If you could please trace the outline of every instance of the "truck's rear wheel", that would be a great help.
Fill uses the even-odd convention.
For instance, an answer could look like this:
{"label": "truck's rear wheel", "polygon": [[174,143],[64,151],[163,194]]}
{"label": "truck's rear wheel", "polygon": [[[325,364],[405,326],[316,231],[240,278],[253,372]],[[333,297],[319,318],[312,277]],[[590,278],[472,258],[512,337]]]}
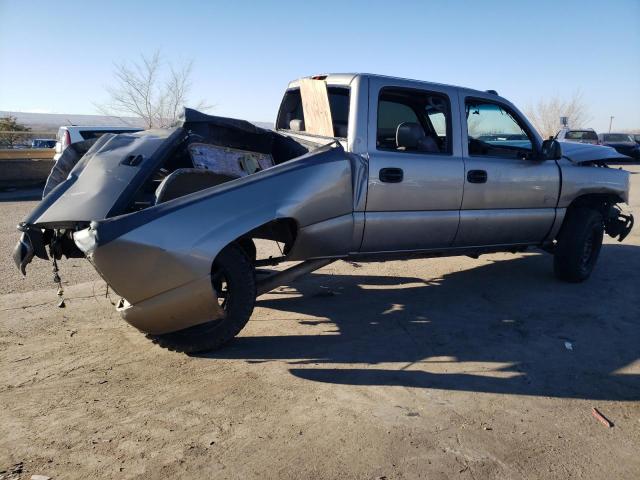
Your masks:
{"label": "truck's rear wheel", "polygon": [[212,284],[218,295],[218,302],[225,312],[225,317],[219,320],[212,321],[172,333],[161,335],[149,336],[153,341],[163,347],[176,351],[187,353],[193,353],[216,350],[236,336],[248,322],[254,307],[256,296],[256,285],[254,268],[243,248],[232,243],[221,251],[214,262],[212,270]]}
{"label": "truck's rear wheel", "polygon": [[554,272],[558,279],[570,282],[581,282],[587,279],[592,272],[600,252],[602,244],[604,231],[603,217],[599,211],[589,208],[576,208],[568,213],[568,217],[560,233],[554,254]]}

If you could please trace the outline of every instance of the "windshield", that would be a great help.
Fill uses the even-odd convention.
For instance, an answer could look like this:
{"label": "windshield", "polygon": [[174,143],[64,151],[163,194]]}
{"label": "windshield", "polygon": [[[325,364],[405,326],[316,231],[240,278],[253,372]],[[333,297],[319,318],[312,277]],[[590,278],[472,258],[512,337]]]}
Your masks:
{"label": "windshield", "polygon": [[593,131],[574,130],[566,132],[565,138],[569,140],[592,140],[597,141],[597,134]]}
{"label": "windshield", "polygon": [[603,137],[604,141],[615,142],[629,142],[633,141],[629,135],[627,134],[604,134]]}

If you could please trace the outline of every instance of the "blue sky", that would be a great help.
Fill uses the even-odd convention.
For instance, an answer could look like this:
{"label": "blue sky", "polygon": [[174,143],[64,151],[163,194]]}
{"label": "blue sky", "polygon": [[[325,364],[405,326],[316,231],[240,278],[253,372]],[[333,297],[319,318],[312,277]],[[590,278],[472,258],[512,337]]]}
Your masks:
{"label": "blue sky", "polygon": [[111,81],[114,62],[129,60],[160,49],[165,59],[177,63],[194,60],[192,99],[217,104],[213,113],[259,121],[273,121],[284,88],[289,80],[314,73],[363,71],[461,85],[479,89],[494,89],[521,107],[550,96],[568,97],[579,89],[588,103],[594,129],[608,129],[609,116],[614,114],[614,129],[640,128],[640,0],[613,0],[606,2],[570,1],[369,1],[276,2],[222,1],[72,1],[0,0],[0,110],[64,113],[97,113],[94,104],[106,100],[104,88]]}

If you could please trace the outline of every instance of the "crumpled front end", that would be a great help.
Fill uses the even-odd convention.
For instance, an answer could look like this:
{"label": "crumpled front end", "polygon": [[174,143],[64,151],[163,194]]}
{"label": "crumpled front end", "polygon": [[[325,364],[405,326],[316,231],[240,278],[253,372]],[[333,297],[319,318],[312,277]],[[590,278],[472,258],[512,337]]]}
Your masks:
{"label": "crumpled front end", "polygon": [[[211,281],[213,260],[223,248],[245,234],[276,219],[293,218],[302,230],[326,224],[328,238],[337,238],[343,250],[339,252],[331,251],[331,255],[346,254],[353,249],[353,205],[351,160],[340,147],[326,147],[284,164],[141,211],[92,223],[89,228],[74,233],[74,242],[116,293],[124,299],[118,308],[124,319],[141,330],[154,334],[168,333],[219,318],[224,315]],[[316,250],[317,257],[325,254],[325,250]],[[327,241],[325,248],[336,243]]]}
{"label": "crumpled front end", "polygon": [[[223,318],[225,313],[218,303],[218,297],[211,280],[211,262],[209,258],[203,260],[194,268],[193,259],[182,258],[174,252],[160,248],[147,242],[135,242],[129,239],[115,239],[103,246],[98,246],[99,224],[95,222],[88,228],[77,232],[73,235],[75,243],[102,277],[121,298],[117,305],[117,310],[126,321],[143,332],[151,334],[162,334]],[[165,285],[174,285],[170,288],[159,290],[153,279],[159,277],[171,280]]]}
{"label": "crumpled front end", "polygon": [[558,211],[563,218],[565,212],[574,202],[583,203],[595,202],[601,209],[604,219],[604,229],[607,234],[621,242],[628,236],[634,225],[634,217],[630,212],[626,212],[621,204],[628,204],[630,189],[630,172],[619,168],[609,168],[608,163],[628,159],[610,147],[566,142],[562,144],[563,159],[557,161],[562,173],[561,191],[558,203]]}
{"label": "crumpled front end", "polygon": [[612,147],[601,145],[596,145],[573,142],[560,142],[563,156],[567,158],[572,162],[576,164],[586,164],[602,162],[606,162],[629,161],[633,159],[619,152]]}
{"label": "crumpled front end", "polygon": [[[212,269],[218,253],[235,241],[261,238],[283,242],[292,259],[346,255],[360,240],[353,227],[354,191],[352,172],[356,159],[335,142],[312,150],[288,137],[240,121],[192,114],[191,120],[178,128],[101,137],[78,162],[65,180],[53,188],[21,225],[22,236],[14,252],[14,259],[22,274],[33,257],[57,260],[63,257],[86,257],[112,289],[122,298],[117,308],[125,320],[141,330],[151,334],[169,333],[220,318],[225,315],[212,282]],[[192,156],[194,144],[201,150],[208,145],[231,149],[223,160],[236,159],[241,151],[258,152],[239,166],[235,164],[224,175],[210,170],[197,169]],[[306,242],[303,249],[293,249],[295,227],[299,229],[301,239],[310,230],[323,232],[325,242]],[[273,225],[288,224],[286,229],[273,231]],[[274,166],[263,166],[255,157]]]}

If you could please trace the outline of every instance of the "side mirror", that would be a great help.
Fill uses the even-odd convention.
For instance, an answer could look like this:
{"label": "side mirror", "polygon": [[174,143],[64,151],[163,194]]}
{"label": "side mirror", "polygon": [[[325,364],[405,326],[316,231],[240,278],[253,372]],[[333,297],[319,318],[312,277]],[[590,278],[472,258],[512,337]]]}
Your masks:
{"label": "side mirror", "polygon": [[541,149],[541,158],[545,160],[559,160],[562,156],[562,151],[560,143],[552,137],[548,139],[543,141]]}

